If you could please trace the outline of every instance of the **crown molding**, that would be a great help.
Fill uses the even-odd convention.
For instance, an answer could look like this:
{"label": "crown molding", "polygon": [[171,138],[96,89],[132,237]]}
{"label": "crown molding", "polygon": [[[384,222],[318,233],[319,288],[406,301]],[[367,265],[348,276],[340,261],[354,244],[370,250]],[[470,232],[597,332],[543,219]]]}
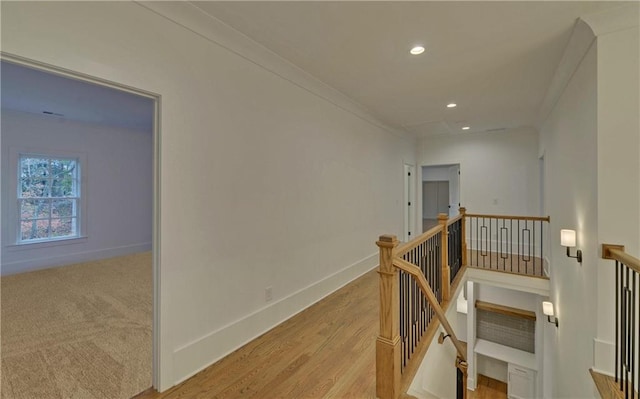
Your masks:
{"label": "crown molding", "polygon": [[538,129],[544,124],[584,57],[597,37],[618,31],[633,28],[639,26],[640,16],[640,3],[635,2],[581,17],[577,20],[560,62],[555,72],[544,99],[541,105],[536,125]]}
{"label": "crown molding", "polygon": [[196,5],[187,1],[174,2],[138,1],[137,4],[187,29],[213,43],[303,89],[345,111],[394,136],[408,140],[415,141],[411,134],[403,130],[392,127],[381,121],[364,107],[334,88],[330,86],[238,31],[211,15],[206,13]]}
{"label": "crown molding", "polygon": [[575,23],[572,33],[563,53],[562,57],[557,67],[540,108],[536,124],[536,126],[539,130],[547,119],[567,86],[570,80],[593,43],[596,37],[588,24],[580,18]]}
{"label": "crown molding", "polygon": [[640,3],[634,1],[633,3],[610,9],[597,13],[587,15],[582,18],[590,27],[596,37],[605,35],[614,32],[639,26],[640,22]]}

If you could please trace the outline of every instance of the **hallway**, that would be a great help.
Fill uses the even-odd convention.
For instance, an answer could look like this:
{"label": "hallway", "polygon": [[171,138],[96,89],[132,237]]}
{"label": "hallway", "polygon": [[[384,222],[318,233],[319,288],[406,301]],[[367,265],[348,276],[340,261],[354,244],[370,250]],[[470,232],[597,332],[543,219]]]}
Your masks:
{"label": "hallway", "polygon": [[179,398],[183,399],[207,397],[230,398],[316,398],[326,397],[347,398],[375,398],[375,341],[378,331],[378,274],[373,270],[256,339],[179,385],[161,394],[147,391],[135,399]]}

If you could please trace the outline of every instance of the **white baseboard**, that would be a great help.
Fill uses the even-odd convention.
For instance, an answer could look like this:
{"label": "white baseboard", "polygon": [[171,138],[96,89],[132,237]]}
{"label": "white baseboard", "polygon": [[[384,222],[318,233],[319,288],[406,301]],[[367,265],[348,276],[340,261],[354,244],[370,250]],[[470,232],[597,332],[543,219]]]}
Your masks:
{"label": "white baseboard", "polygon": [[411,387],[407,392],[407,394],[411,395],[419,399],[441,399],[424,389]]}
{"label": "white baseboard", "polygon": [[0,271],[0,275],[5,276],[20,273],[33,271],[84,262],[131,254],[139,252],[151,251],[152,245],[150,242],[136,244],[89,251],[70,253],[66,253],[62,255],[29,259],[11,262],[3,262]]}
{"label": "white baseboard", "polygon": [[177,384],[187,379],[254,339],[261,335],[354,280],[377,266],[379,253],[375,253],[321,280],[287,296],[236,321],[209,333],[194,341],[175,350],[173,354],[173,367],[175,379],[174,383]]}
{"label": "white baseboard", "polygon": [[593,369],[598,372],[607,375],[613,376],[614,372],[615,362],[615,344],[611,342],[604,341],[596,338],[594,341],[594,364]]}

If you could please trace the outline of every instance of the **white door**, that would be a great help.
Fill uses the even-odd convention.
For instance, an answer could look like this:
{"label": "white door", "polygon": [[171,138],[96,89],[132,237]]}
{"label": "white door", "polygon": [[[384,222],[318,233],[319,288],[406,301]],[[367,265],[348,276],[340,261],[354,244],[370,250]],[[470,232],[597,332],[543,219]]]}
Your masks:
{"label": "white door", "polygon": [[404,241],[407,242],[414,238],[415,234],[414,233],[415,205],[415,168],[413,165],[405,164],[404,169]]}

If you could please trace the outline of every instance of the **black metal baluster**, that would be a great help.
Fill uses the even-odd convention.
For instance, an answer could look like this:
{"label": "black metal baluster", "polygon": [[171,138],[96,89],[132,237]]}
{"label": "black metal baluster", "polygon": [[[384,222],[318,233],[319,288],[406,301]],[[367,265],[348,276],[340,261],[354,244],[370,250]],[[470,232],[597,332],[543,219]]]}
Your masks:
{"label": "black metal baluster", "polygon": [[616,261],[615,290],[615,354],[615,382],[618,383],[619,359],[619,334],[620,312],[620,297],[621,293],[620,286],[620,276],[621,270],[618,261]]}
{"label": "black metal baluster", "polygon": [[535,239],[535,228],[536,222],[534,221],[532,221],[532,227],[533,231],[532,235],[533,239],[533,247],[532,245],[533,251],[533,266],[532,275],[536,275],[535,270],[536,260],[535,262],[536,257]]}
{"label": "black metal baluster", "polygon": [[518,273],[520,273],[520,255],[521,249],[520,236],[521,232],[520,227],[520,222],[519,218],[517,223],[518,231],[518,259],[517,263],[518,269]]}
{"label": "black metal baluster", "polygon": [[630,369],[631,375],[631,385],[630,389],[632,396],[635,391],[635,344],[636,326],[635,324],[636,320],[635,316],[636,308],[635,304],[636,296],[636,272],[632,271],[631,299],[631,319],[630,326],[631,334],[631,344],[630,361],[631,365]]}
{"label": "black metal baluster", "polygon": [[513,272],[513,250],[512,252],[513,246],[513,219],[510,219],[509,241],[509,245],[510,263],[510,271]]}

